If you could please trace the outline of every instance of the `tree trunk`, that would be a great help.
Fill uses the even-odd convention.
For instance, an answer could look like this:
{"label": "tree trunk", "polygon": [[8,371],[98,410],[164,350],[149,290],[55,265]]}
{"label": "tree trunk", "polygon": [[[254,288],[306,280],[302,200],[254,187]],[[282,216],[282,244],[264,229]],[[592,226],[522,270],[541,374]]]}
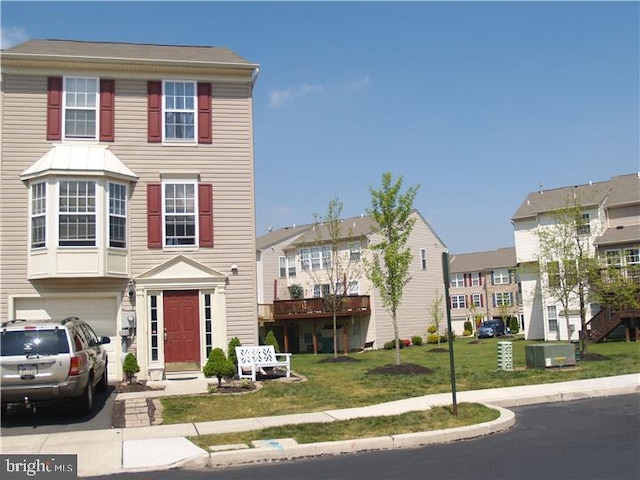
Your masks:
{"label": "tree trunk", "polygon": [[394,309],[392,313],[393,326],[394,330],[395,346],[395,365],[400,365],[401,361],[400,360],[400,355],[399,336],[397,322],[397,315],[395,309]]}

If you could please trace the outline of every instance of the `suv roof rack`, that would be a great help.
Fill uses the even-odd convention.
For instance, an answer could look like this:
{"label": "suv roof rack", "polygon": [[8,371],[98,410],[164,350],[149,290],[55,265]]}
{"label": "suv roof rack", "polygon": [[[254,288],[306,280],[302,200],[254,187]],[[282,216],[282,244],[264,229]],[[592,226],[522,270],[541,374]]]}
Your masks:
{"label": "suv roof rack", "polygon": [[61,322],[62,325],[64,325],[69,322],[72,321],[77,321],[80,319],[76,316],[71,316],[64,318]]}

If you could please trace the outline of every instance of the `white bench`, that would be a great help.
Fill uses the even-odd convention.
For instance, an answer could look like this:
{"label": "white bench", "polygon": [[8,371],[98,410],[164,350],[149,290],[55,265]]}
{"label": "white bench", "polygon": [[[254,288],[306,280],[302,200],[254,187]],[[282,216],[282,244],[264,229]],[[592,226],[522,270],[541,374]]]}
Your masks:
{"label": "white bench", "polygon": [[236,355],[238,362],[238,378],[248,378],[255,382],[258,370],[263,374],[267,373],[262,369],[266,367],[286,368],[286,377],[290,377],[290,363],[291,353],[276,353],[273,345],[263,345],[259,346],[239,346],[235,347]]}

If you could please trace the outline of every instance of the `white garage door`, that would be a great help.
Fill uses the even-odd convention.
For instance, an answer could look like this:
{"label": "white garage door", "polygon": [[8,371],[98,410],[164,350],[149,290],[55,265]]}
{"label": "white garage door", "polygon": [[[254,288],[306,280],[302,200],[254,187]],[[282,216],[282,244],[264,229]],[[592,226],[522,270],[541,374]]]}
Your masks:
{"label": "white garage door", "polygon": [[118,307],[116,297],[99,297],[97,298],[17,298],[15,302],[16,318],[32,320],[49,319],[58,321],[70,316],[76,316],[88,322],[96,332],[98,336],[116,337],[117,333],[117,315]]}

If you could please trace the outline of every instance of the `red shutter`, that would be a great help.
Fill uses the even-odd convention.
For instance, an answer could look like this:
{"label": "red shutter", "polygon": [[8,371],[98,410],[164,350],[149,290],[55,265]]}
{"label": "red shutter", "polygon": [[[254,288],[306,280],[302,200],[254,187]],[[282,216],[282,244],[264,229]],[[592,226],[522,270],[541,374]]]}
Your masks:
{"label": "red shutter", "polygon": [[114,142],[114,121],[115,87],[115,80],[104,80],[100,79],[100,140],[107,142]]}
{"label": "red shutter", "polygon": [[198,143],[212,143],[212,126],[211,103],[211,83],[198,83],[197,87],[198,91]]}
{"label": "red shutter", "polygon": [[480,295],[480,306],[481,308],[484,307],[483,295],[481,293]]}
{"label": "red shutter", "polygon": [[198,195],[199,247],[213,247],[213,220],[212,197],[212,184],[198,184]]}
{"label": "red shutter", "polygon": [[148,81],[148,142],[157,143],[162,141],[162,104],[162,81]]}
{"label": "red shutter", "polygon": [[62,107],[63,85],[63,81],[62,77],[49,77],[48,82],[47,109],[47,140],[61,140],[62,136]]}
{"label": "red shutter", "polygon": [[479,279],[479,286],[482,286],[483,284],[483,277],[484,277],[483,273],[480,272],[478,275]]}
{"label": "red shutter", "polygon": [[148,239],[148,248],[153,249],[162,248],[162,210],[161,205],[162,201],[161,188],[161,184],[147,184],[147,217]]}

